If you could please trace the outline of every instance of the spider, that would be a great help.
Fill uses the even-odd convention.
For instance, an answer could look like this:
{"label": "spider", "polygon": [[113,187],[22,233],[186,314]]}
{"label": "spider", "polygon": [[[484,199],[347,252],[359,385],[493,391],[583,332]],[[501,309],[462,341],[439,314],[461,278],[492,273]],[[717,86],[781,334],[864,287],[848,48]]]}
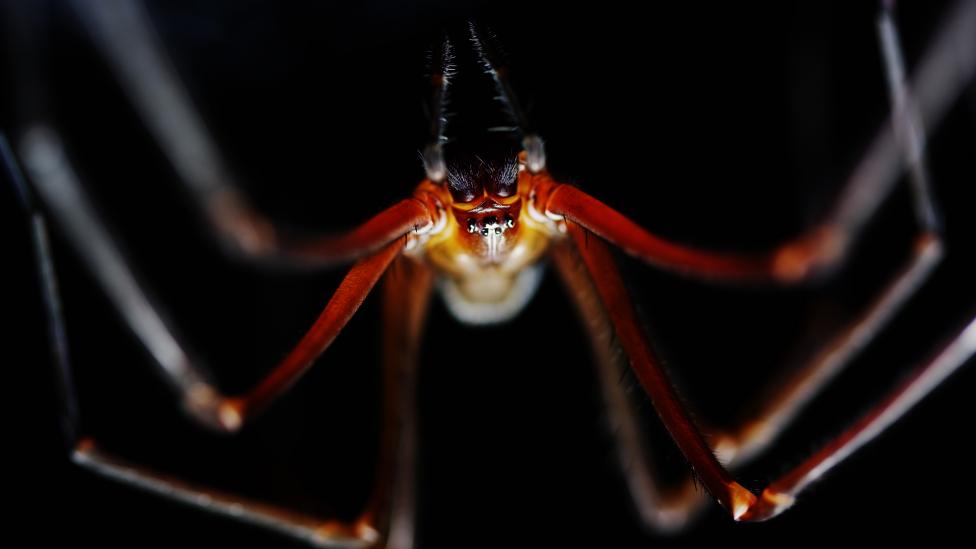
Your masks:
{"label": "spider", "polygon": [[[524,305],[537,281],[528,265],[519,265],[512,281],[498,264],[506,259],[506,247],[521,243],[530,254],[552,254],[554,269],[561,274],[588,320],[614,325],[617,336],[638,372],[638,379],[708,490],[736,519],[766,518],[789,503],[782,493],[767,494],[752,505],[750,493],[731,484],[712,457],[713,450],[728,464],[762,447],[766,441],[746,433],[749,444],[738,448],[735,440],[711,439],[711,449],[693,430],[661,378],[634,313],[619,293],[623,287],[602,238],[643,259],[692,277],[789,284],[820,275],[826,276],[849,248],[848,236],[861,229],[882,199],[884,190],[867,185],[870,209],[842,194],[834,219],[768,255],[743,258],[729,254],[685,254],[683,249],[666,246],[571,186],[559,184],[548,174],[540,138],[527,131],[515,132],[520,157],[503,150],[499,159],[455,157],[447,136],[450,125],[434,123],[434,142],[424,153],[430,183],[418,188],[420,203],[407,198],[365,225],[356,235],[374,236],[379,225],[381,239],[302,241],[290,247],[256,218],[233,188],[209,195],[204,208],[235,249],[246,254],[298,261],[366,256],[351,271],[368,277],[350,276],[342,288],[354,288],[358,279],[373,283],[401,250],[427,258],[442,269],[454,269],[472,258],[485,261],[497,276],[491,282],[506,298],[485,299],[486,280],[442,277],[438,285],[451,312],[464,322],[504,321]],[[238,399],[220,399],[207,379],[193,370],[181,370],[173,382],[182,392],[191,415],[218,429],[234,430],[255,411],[264,407],[279,387],[272,381]],[[411,522],[410,503],[394,497],[391,506],[377,504],[366,519],[348,524],[331,523],[302,532],[302,522],[270,512],[280,529],[318,538],[343,537],[371,542],[385,528],[372,528],[388,515],[391,544],[406,543]],[[436,57],[435,91],[450,96],[443,83],[453,81],[449,49],[469,42],[476,45],[466,66],[458,61],[458,74],[479,67],[495,80],[496,92],[517,126],[527,128],[505,76],[482,35],[468,28],[469,36],[444,43]],[[661,494],[632,468],[628,480],[633,497],[642,503],[642,518],[664,529],[681,526],[702,495],[690,489]],[[57,194],[43,188],[53,172],[45,172],[44,151],[57,153],[57,141],[42,132],[28,135],[25,165],[55,217],[76,229],[99,226],[94,217],[59,209]],[[938,241],[921,238],[913,267],[894,280],[914,290],[939,253]],[[86,438],[75,451],[77,460],[112,476],[115,458],[103,454]],[[925,202],[924,170],[915,162],[910,169],[920,175],[919,225],[929,237],[937,231],[933,208]],[[617,386],[609,382],[605,387],[611,415],[618,424],[631,421]],[[637,437],[625,425],[617,431],[625,456],[642,452]],[[396,258],[401,284],[421,284],[411,277],[425,277],[406,261]],[[950,366],[958,367],[971,350],[971,330],[958,339],[964,346]],[[388,299],[420,295],[396,286],[396,277],[390,277]],[[608,370],[615,360],[601,351],[603,332],[594,332],[598,357]],[[134,328],[149,346],[162,343],[153,328]],[[908,136],[918,131],[910,115],[894,118]],[[125,81],[124,50],[115,46],[117,69]],[[870,326],[898,307],[880,307],[886,314],[865,317]],[[601,321],[601,301],[613,313]],[[913,89],[892,87],[894,98]],[[433,100],[434,121],[443,102]],[[165,366],[164,348],[153,352]],[[111,42],[107,26],[99,32]],[[119,299],[124,310],[131,297]],[[410,485],[397,484],[404,494]],[[789,397],[787,407],[799,401]],[[112,23],[95,20],[94,26]]]}

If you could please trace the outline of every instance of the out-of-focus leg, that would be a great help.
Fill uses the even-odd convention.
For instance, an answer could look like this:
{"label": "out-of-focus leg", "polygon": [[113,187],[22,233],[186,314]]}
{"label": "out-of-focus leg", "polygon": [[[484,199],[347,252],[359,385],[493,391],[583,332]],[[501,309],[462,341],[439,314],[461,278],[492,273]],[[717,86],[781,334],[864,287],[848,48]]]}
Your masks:
{"label": "out-of-focus leg", "polygon": [[709,493],[737,520],[762,520],[778,514],[791,506],[800,491],[886,429],[939,384],[976,354],[976,320],[971,321],[932,359],[916,370],[913,376],[858,422],[797,468],[768,486],[760,499],[735,481],[726,468],[718,461],[677,395],[637,320],[636,312],[607,246],[599,238],[588,237],[586,230],[574,224],[569,224],[569,231],[592,279],[632,368],[674,441],[691,464],[697,476]]}
{"label": "out-of-focus leg", "polygon": [[916,204],[916,215],[923,233],[938,234],[938,223],[924,168],[924,129],[934,127],[971,81],[976,69],[976,6],[971,2],[959,2],[950,10],[930,46],[917,65],[911,85],[907,81],[890,16],[883,15],[880,22],[882,43],[894,116],[883,123],[870,146],[847,180],[837,200],[822,222],[797,238],[769,252],[750,255],[717,253],[688,247],[653,235],[623,215],[580,190],[554,181],[544,172],[535,175],[536,192],[532,207],[543,214],[575,222],[634,256],[654,265],[698,278],[729,282],[772,281],[783,283],[796,283],[829,271],[837,267],[904,172],[908,168]]}
{"label": "out-of-focus leg", "polygon": [[332,236],[292,235],[276,227],[272,220],[253,207],[240,189],[172,63],[139,1],[98,0],[93,2],[75,2],[77,14],[132,101],[136,110],[213,228],[219,240],[230,251],[249,259],[280,265],[324,266],[357,259],[375,251],[404,234],[431,227],[432,216],[423,202],[410,198],[393,205],[349,233]]}
{"label": "out-of-focus leg", "polygon": [[[8,178],[14,183],[30,220],[35,254],[49,331],[52,356],[57,372],[58,387],[62,403],[61,416],[68,450],[74,463],[97,474],[203,510],[267,528],[317,546],[336,548],[369,547],[381,537],[381,533],[369,522],[362,520],[349,524],[326,520],[289,509],[189,482],[128,461],[102,450],[93,439],[84,435],[80,423],[66,334],[53,258],[50,249],[46,222],[20,172],[4,137],[0,133],[0,156]],[[126,279],[115,277],[116,282]]]}
{"label": "out-of-focus leg", "polygon": [[576,307],[580,319],[588,333],[596,362],[598,378],[611,432],[615,439],[617,459],[629,492],[643,522],[656,531],[673,532],[682,529],[707,500],[692,482],[683,483],[678,489],[666,490],[661,486],[654,465],[642,439],[635,408],[620,381],[621,372],[627,367],[625,357],[615,342],[611,323],[582,261],[572,245],[560,244],[553,248],[552,255],[557,271]]}
{"label": "out-of-focus leg", "polygon": [[426,266],[402,255],[392,266],[385,278],[382,290],[384,300],[383,343],[384,385],[384,418],[381,453],[373,497],[364,514],[372,524],[388,524],[386,546],[391,549],[408,549],[414,546],[416,514],[416,458],[418,439],[416,390],[417,386],[418,356],[432,288],[433,275]]}
{"label": "out-of-focus leg", "polygon": [[308,333],[274,370],[252,390],[236,398],[229,398],[219,393],[207,371],[178,340],[159,312],[160,308],[136,277],[122,253],[88,201],[56,134],[42,127],[37,127],[24,139],[22,153],[28,173],[40,197],[128,325],[154,358],[162,373],[179,395],[193,418],[217,429],[236,430],[249,415],[264,407],[299,377],[327,347],[352,316],[390,263],[404,247],[406,239],[401,237],[354,265]]}

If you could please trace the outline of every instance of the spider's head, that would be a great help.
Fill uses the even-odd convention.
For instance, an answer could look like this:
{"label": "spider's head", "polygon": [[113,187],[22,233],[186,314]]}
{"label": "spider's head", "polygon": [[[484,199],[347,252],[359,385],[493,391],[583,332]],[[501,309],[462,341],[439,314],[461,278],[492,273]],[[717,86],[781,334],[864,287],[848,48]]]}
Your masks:
{"label": "spider's head", "polygon": [[476,206],[486,198],[492,198],[502,203],[509,199],[517,197],[519,168],[518,151],[510,147],[504,141],[501,145],[488,141],[479,141],[474,144],[476,152],[472,154],[466,150],[459,151],[446,146],[444,152],[445,171],[443,179],[455,204],[462,205]]}
{"label": "spider's head", "polygon": [[499,262],[518,233],[521,201],[518,191],[519,163],[515,152],[506,151],[502,154],[490,155],[471,154],[449,158],[445,179],[445,184],[451,196],[454,216],[459,228],[459,239],[470,252],[492,263]]}

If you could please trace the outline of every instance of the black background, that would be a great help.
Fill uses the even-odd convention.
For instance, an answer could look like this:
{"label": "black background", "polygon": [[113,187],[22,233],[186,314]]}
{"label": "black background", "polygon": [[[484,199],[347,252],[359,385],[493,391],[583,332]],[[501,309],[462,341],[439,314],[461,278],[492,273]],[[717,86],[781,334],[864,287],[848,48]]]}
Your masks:
{"label": "black background", "polygon": [[[151,1],[149,11],[229,165],[256,204],[293,229],[340,231],[409,193],[423,175],[417,152],[426,142],[424,56],[438,28],[475,14],[494,27],[508,50],[515,89],[548,145],[550,168],[661,235],[715,249],[761,250],[815,223],[881,123],[887,108],[871,3],[781,3],[743,8],[589,6],[424,3],[417,5]],[[602,547],[731,540],[744,543],[858,535],[880,538],[915,532],[963,534],[974,505],[968,450],[972,413],[963,400],[973,387],[972,367],[952,378],[898,425],[815,486],[786,515],[761,525],[736,525],[714,506],[682,536],[659,539],[639,526],[616,471],[583,332],[551,271],[524,314],[505,326],[478,329],[457,324],[435,299],[422,354],[420,547],[584,544]],[[94,199],[180,332],[232,393],[252,384],[300,336],[342,277],[342,270],[295,274],[254,268],[220,255],[166,161],[66,5],[38,2],[37,28],[5,11],[5,127],[12,137],[38,112],[54,122]],[[55,228],[55,252],[86,429],[119,453],[186,477],[323,514],[352,514],[368,493],[377,418],[379,307],[370,299],[322,360],[289,395],[237,437],[214,437],[185,421],[140,349]],[[636,299],[686,399],[714,424],[732,424],[777,374],[853,313],[906,256],[913,230],[906,192],[895,194],[835,281],[801,290],[718,287],[687,281],[620,258]],[[62,541],[89,540],[109,547],[153,544],[290,546],[289,540],[116,485],[69,465],[59,435],[55,392],[26,224],[7,184],[0,190],[8,282],[5,286],[5,394],[13,396],[5,448],[14,459],[6,498],[16,507],[8,531]],[[974,198],[976,101],[971,87],[931,139],[930,165],[945,215],[948,257],[926,290],[770,454],[738,477],[757,490],[855,417],[973,311]],[[918,58],[947,6],[931,3],[898,13],[909,65]],[[648,424],[668,475],[680,476],[684,463]],[[44,75],[43,86],[26,90],[20,66]],[[34,47],[15,37],[32,35]]]}

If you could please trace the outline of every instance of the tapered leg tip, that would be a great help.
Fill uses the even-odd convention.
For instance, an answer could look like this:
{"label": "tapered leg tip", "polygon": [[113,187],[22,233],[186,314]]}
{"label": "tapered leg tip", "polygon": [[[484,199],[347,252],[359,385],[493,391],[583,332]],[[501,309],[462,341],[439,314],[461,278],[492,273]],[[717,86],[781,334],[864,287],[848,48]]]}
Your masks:
{"label": "tapered leg tip", "polygon": [[233,433],[240,430],[243,424],[243,408],[241,400],[224,398],[212,387],[204,383],[198,383],[187,391],[184,401],[184,408],[191,417],[206,427],[225,433]]}
{"label": "tapered leg tip", "polygon": [[739,521],[755,506],[757,499],[755,495],[737,483],[733,483],[730,487],[731,510],[734,520]]}

